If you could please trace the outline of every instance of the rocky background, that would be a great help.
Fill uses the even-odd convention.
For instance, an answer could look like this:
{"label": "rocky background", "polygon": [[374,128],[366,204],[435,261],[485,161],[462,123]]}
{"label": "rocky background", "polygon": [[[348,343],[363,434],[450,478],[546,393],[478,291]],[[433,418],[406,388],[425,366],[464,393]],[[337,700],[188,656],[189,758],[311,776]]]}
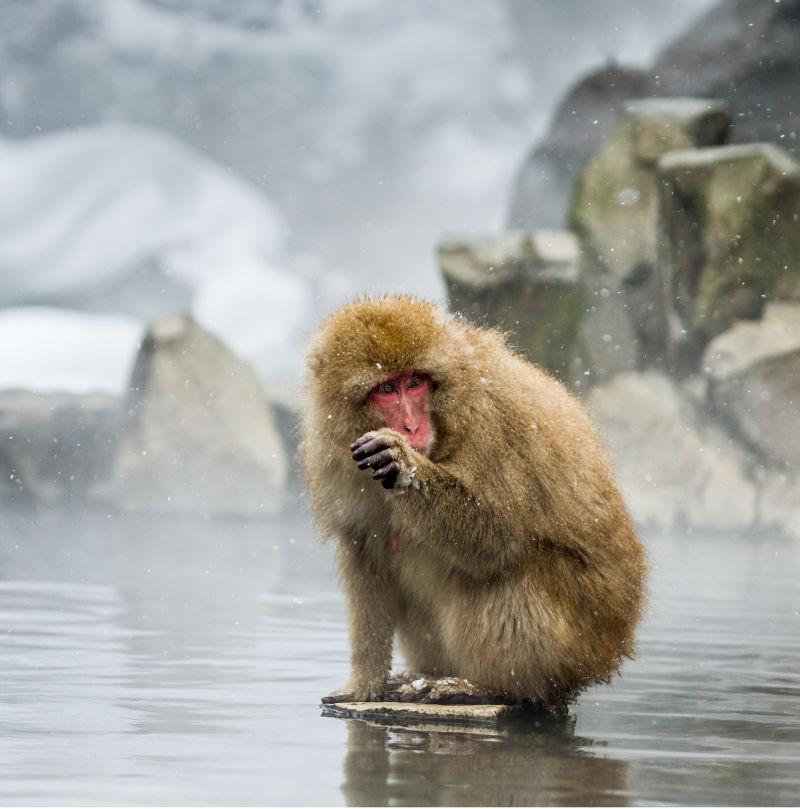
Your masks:
{"label": "rocky background", "polygon": [[[257,101],[292,121],[298,96],[269,94],[252,76],[285,63],[274,37],[299,25],[305,45],[291,57],[312,74],[328,75],[319,47],[323,36],[349,33],[347,20],[299,15],[244,4],[132,2],[120,4],[149,38],[135,40],[103,4],[65,0],[52,4],[4,2],[17,23],[0,34],[0,56],[12,67],[0,89],[5,136],[0,136],[0,282],[0,474],[0,503],[180,514],[269,516],[297,501],[294,418],[303,340],[320,316],[344,295],[375,283],[342,281],[333,260],[345,243],[362,245],[366,265],[405,243],[422,243],[413,228],[380,226],[380,214],[413,206],[402,194],[425,200],[436,173],[394,195],[365,196],[379,144],[415,145],[385,164],[387,177],[431,166],[431,154],[458,164],[459,182],[437,188],[442,200],[486,190],[465,180],[500,164],[488,156],[496,143],[526,138],[531,126],[519,110],[534,99],[519,81],[519,62],[496,73],[492,111],[504,134],[477,142],[475,132],[452,139],[453,121],[434,114],[464,78],[458,72],[412,104],[416,120],[394,120],[391,137],[371,119],[340,122],[326,154],[304,155],[296,170],[318,167],[306,229],[296,227],[304,180],[287,169],[298,133],[236,125],[236,143],[208,109],[238,111]],[[469,237],[442,237],[436,255],[450,308],[471,319],[506,330],[512,343],[583,397],[608,443],[630,508],[639,524],[668,529],[800,533],[800,175],[795,159],[800,56],[800,0],[725,0],[655,57],[651,68],[608,64],[575,83],[557,109],[551,124],[510,183],[507,228]],[[510,1],[506,12],[523,44],[551,47],[540,23],[550,12]],[[176,71],[174,50],[187,8],[196,16],[189,67]],[[374,213],[377,228],[345,226],[357,213],[342,202],[342,183]],[[115,67],[75,108],[66,103],[101,64]],[[439,280],[424,264],[410,275],[411,290],[431,294]],[[439,231],[486,220],[454,207],[448,221],[432,219]],[[494,20],[480,16],[461,20],[473,45]],[[492,60],[506,45],[482,43],[472,81]],[[303,252],[303,239],[322,243],[327,270]],[[331,79],[340,92],[356,79],[349,74]],[[205,99],[192,82],[208,74]],[[335,146],[358,144],[359,159]],[[187,104],[198,128],[185,130]],[[452,11],[444,1],[435,13],[445,20]],[[385,267],[382,288],[397,288]],[[129,238],[113,239],[123,221]],[[124,82],[122,66],[139,66]],[[592,13],[575,0],[570,12]]]}
{"label": "rocky background", "polygon": [[500,326],[529,358],[547,367],[584,398],[614,457],[624,493],[637,522],[667,528],[750,531],[779,529],[800,536],[800,169],[795,161],[800,69],[800,3],[741,1],[721,3],[660,55],[650,71],[613,67],[587,76],[568,93],[543,141],[533,151],[515,181],[508,231],[494,236],[443,242],[438,254],[452,309],[475,321]]}

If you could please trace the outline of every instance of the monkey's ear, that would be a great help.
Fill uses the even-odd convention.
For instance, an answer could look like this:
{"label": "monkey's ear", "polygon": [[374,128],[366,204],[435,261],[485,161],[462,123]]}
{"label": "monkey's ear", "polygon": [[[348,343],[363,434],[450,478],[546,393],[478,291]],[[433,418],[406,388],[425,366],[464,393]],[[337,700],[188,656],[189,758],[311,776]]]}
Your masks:
{"label": "monkey's ear", "polygon": [[319,335],[316,335],[309,344],[306,354],[306,363],[309,370],[315,375],[325,368],[327,363],[323,357],[323,346]]}
{"label": "monkey's ear", "polygon": [[307,358],[307,365],[312,372],[317,373],[326,367],[326,361],[316,353],[310,353]]}

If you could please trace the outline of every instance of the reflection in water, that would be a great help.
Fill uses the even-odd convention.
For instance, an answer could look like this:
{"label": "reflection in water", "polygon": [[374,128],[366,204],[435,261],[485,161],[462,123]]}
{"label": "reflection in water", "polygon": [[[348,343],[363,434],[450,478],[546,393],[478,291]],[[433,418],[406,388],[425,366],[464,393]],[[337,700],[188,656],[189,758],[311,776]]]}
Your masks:
{"label": "reflection in water", "polygon": [[470,732],[453,727],[436,730],[379,726],[360,720],[348,720],[348,751],[344,764],[345,779],[342,790],[348,805],[627,805],[627,762],[585,752],[592,741],[575,737],[575,717],[565,717],[518,724],[498,731],[481,729]]}
{"label": "reflection in water", "polygon": [[650,537],[654,590],[637,657],[613,686],[589,690],[567,720],[509,727],[502,732],[422,726],[397,729],[319,716],[319,697],[346,680],[349,654],[342,600],[337,588],[330,547],[316,543],[302,508],[269,522],[191,521],[44,512],[0,515],[0,804],[107,803],[146,804],[460,804],[793,803],[800,791],[800,545],[777,538]]}

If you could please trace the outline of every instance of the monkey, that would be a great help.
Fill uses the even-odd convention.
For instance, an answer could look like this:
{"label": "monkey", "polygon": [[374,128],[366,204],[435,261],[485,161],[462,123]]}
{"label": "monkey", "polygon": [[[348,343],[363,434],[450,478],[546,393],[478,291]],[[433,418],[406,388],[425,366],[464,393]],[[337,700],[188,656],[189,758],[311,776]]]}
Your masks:
{"label": "monkey", "polygon": [[351,652],[350,682],[322,702],[385,700],[395,635],[410,670],[435,678],[454,678],[509,701],[530,702],[558,711],[589,685],[608,681],[634,653],[634,634],[645,600],[648,560],[615,483],[606,453],[585,409],[564,385],[511,349],[501,332],[476,326],[432,303],[404,295],[357,298],[329,316],[309,342],[300,452],[313,513],[321,534],[337,541],[339,575],[347,599]]}

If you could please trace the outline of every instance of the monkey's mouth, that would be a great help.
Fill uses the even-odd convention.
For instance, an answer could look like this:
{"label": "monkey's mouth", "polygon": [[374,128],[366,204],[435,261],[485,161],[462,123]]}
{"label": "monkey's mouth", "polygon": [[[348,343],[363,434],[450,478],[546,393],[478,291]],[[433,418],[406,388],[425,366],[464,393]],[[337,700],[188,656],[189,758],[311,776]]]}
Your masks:
{"label": "monkey's mouth", "polygon": [[425,431],[424,435],[416,436],[406,436],[406,441],[414,450],[427,457],[429,456],[433,448],[435,437],[432,431]]}

